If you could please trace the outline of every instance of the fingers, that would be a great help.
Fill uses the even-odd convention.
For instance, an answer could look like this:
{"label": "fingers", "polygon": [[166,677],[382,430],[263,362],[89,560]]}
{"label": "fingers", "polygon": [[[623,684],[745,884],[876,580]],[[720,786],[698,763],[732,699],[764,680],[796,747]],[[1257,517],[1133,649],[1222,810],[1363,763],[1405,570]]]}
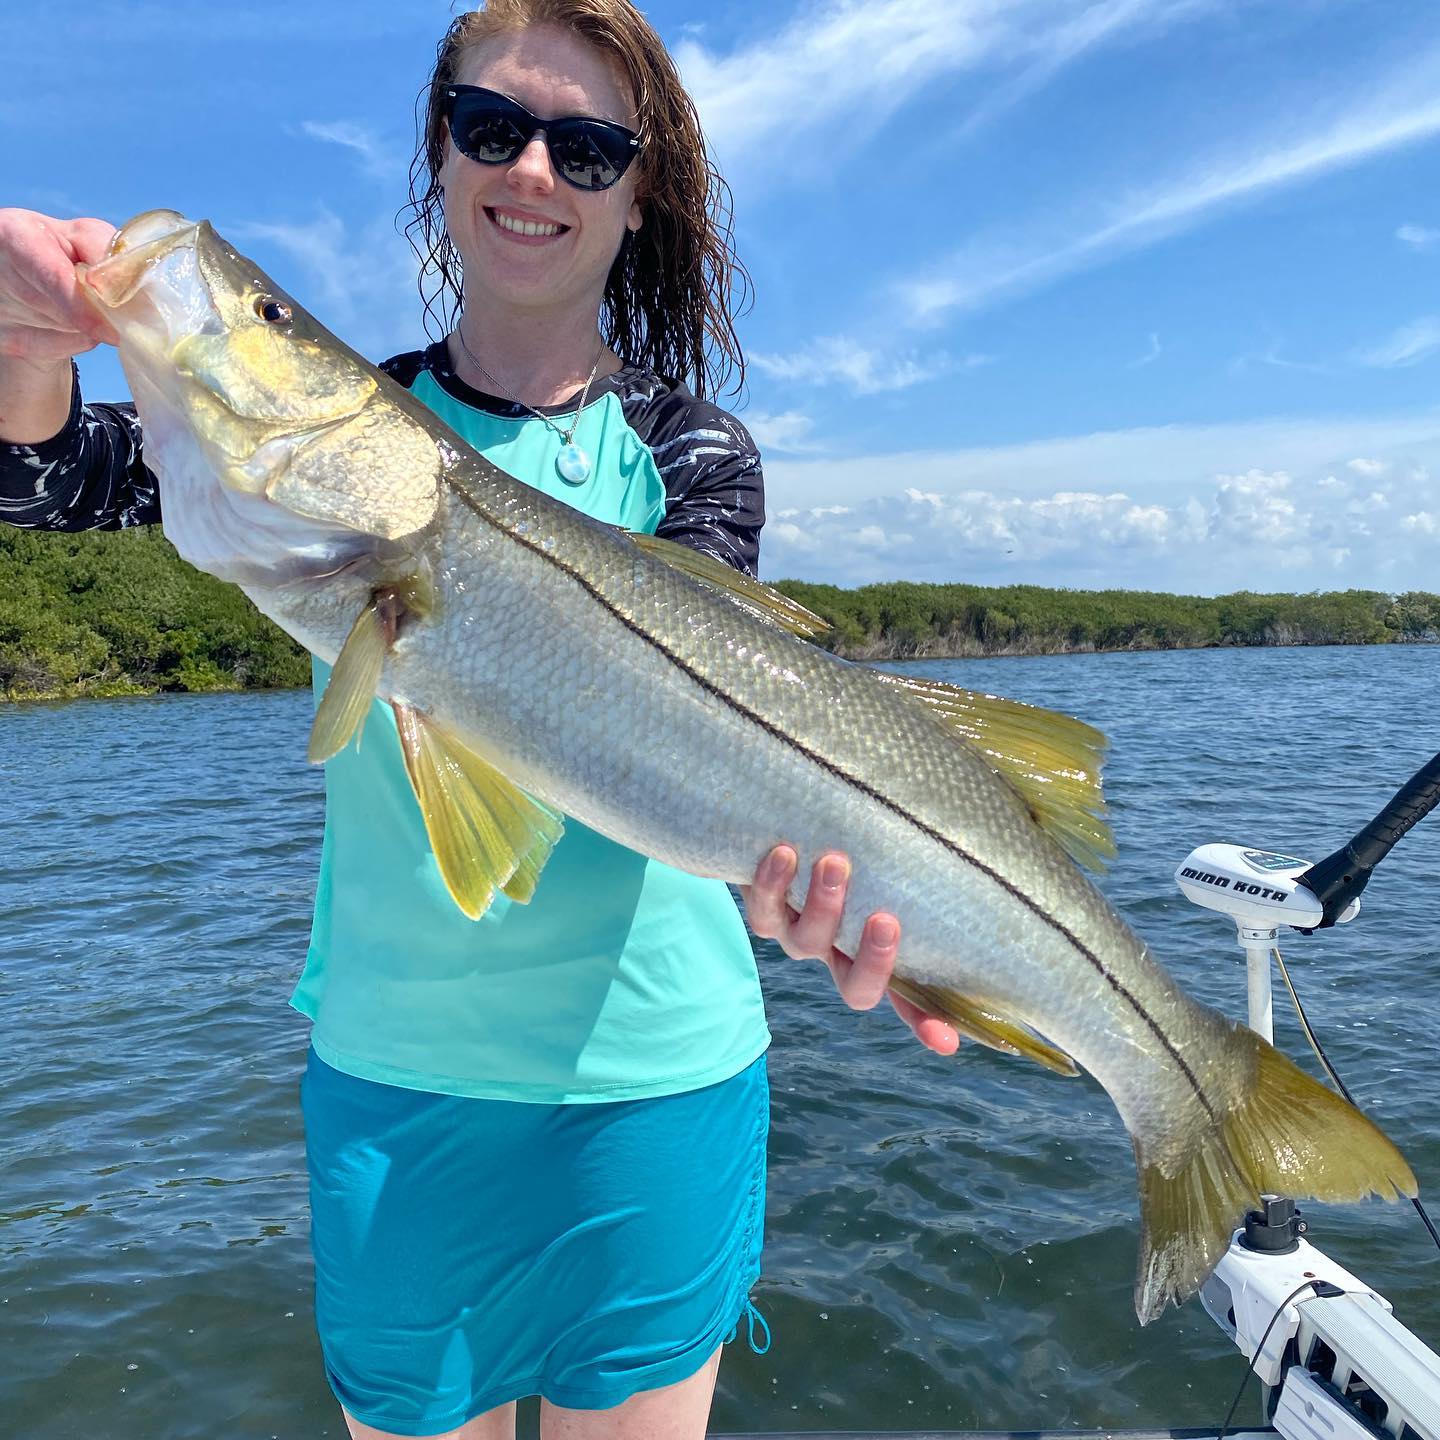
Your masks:
{"label": "fingers", "polygon": [[812,868],[811,878],[803,909],[791,925],[786,950],[794,958],[829,959],[841,924],[850,873],[848,857],[837,853],[828,853],[819,857]]}
{"label": "fingers", "polygon": [[68,244],[73,260],[89,264],[95,264],[105,257],[111,240],[116,232],[116,227],[108,222],[95,218],[83,218],[64,223],[63,237]]}
{"label": "fingers", "polygon": [[914,1005],[891,992],[889,998],[892,1006],[925,1047],[942,1056],[954,1055],[959,1047],[959,1036],[952,1026],[938,1018],[927,1014]]}
{"label": "fingers", "polygon": [[752,932],[762,938],[778,940],[789,954],[789,946],[784,944],[793,916],[786,897],[798,865],[797,853],[789,846],[781,845],[774,848],[760,863],[752,885],[740,887],[746,906],[746,918]]}
{"label": "fingers", "polygon": [[835,948],[850,875],[849,858],[835,851],[823,855],[815,862],[803,909],[797,914],[787,898],[799,864],[794,848],[780,844],[763,859],[750,886],[740,886],[750,927],[757,936],[777,941],[790,958],[825,960],[841,996],[852,1009],[872,1009],[886,994],[897,1012],[924,1046],[941,1055],[954,1054],[960,1040],[954,1028],[888,991],[901,941],[901,927],[895,916],[882,912],[873,913],[866,922],[853,958]]}
{"label": "fingers", "polygon": [[114,340],[113,331],[81,295],[75,272],[76,262],[97,262],[104,254],[114,229],[101,219],[59,220],[32,212],[12,209],[0,211],[0,353],[46,363],[92,348],[98,339]]}
{"label": "fingers", "polygon": [[840,994],[852,1009],[867,1010],[878,1004],[885,994],[892,976],[900,937],[900,927],[894,917],[884,913],[876,913],[867,919],[856,954],[853,959],[832,948],[829,964]]}
{"label": "fingers", "polygon": [[798,861],[794,848],[783,844],[774,848],[761,863],[751,886],[741,887],[746,903],[747,920],[753,932],[760,937],[776,940],[791,959],[830,959],[842,917],[850,870],[848,858],[834,851],[821,856],[814,865],[803,909],[797,914],[790,905],[787,896],[796,874]]}

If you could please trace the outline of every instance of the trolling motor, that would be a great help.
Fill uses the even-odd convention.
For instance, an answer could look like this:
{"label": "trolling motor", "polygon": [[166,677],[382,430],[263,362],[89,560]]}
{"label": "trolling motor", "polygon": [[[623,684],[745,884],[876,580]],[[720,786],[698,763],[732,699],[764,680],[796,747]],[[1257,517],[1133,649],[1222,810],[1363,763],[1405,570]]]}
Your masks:
{"label": "trolling motor", "polygon": [[1270,958],[1282,926],[1305,934],[1351,921],[1359,914],[1360,897],[1377,865],[1403,836],[1440,802],[1440,756],[1436,755],[1403,785],[1375,817],[1329,857],[1315,864],[1283,854],[1228,844],[1209,844],[1198,847],[1178,866],[1175,878],[1184,896],[1197,905],[1229,915],[1236,922],[1239,942],[1247,955],[1249,984],[1249,1024],[1268,1041],[1273,1039]]}
{"label": "trolling motor", "polygon": [[[1289,1197],[1265,1195],[1260,1210],[1251,1211],[1199,1294],[1203,1308],[1246,1356],[1263,1389],[1267,1418],[1287,1440],[1440,1440],[1440,1357],[1394,1318],[1390,1302],[1305,1240],[1306,1223]],[[1305,934],[1353,921],[1360,912],[1360,896],[1380,859],[1440,801],[1440,759],[1438,753],[1345,845],[1317,864],[1274,852],[1221,843],[1198,846],[1177,868],[1175,879],[1188,900],[1231,917],[1247,955],[1249,1025],[1268,1041],[1274,1039],[1270,963],[1281,927]],[[1315,1040],[1301,1008],[1301,1021],[1333,1079],[1345,1091]]]}

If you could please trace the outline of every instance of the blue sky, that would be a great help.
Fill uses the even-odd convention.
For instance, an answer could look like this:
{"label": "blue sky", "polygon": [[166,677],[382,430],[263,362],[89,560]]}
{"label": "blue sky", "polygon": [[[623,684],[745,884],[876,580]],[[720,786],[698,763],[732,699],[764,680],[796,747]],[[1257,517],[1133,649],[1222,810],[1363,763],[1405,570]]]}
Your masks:
{"label": "blue sky", "polygon": [[[1172,589],[1440,588],[1433,559],[1440,542],[1440,17],[1432,0],[911,0],[665,4],[646,10],[676,54],[735,195],[738,244],[756,280],[756,305],[741,327],[752,368],[739,411],[763,445],[770,497],[764,572],[851,584],[888,578]],[[209,218],[342,337],[375,358],[422,343],[412,261],[394,226],[414,139],[414,100],[451,10],[441,3],[239,1],[225,8],[97,0],[57,21],[32,8],[5,20],[14,66],[0,102],[0,178],[6,203],[117,220],[158,205]],[[92,398],[124,394],[112,355],[81,362]]]}

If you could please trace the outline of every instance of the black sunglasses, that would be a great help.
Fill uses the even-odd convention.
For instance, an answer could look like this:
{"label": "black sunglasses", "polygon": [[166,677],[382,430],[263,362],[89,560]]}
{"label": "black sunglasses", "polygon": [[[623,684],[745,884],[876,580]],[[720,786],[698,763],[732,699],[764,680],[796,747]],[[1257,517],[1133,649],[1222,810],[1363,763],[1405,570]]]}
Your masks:
{"label": "black sunglasses", "polygon": [[596,191],[616,185],[639,151],[639,136],[619,124],[591,117],[568,117],[542,121],[512,99],[486,88],[464,85],[446,86],[443,109],[455,147],[464,156],[479,163],[495,165],[512,163],[538,131],[544,131],[546,146],[558,176],[579,189]]}

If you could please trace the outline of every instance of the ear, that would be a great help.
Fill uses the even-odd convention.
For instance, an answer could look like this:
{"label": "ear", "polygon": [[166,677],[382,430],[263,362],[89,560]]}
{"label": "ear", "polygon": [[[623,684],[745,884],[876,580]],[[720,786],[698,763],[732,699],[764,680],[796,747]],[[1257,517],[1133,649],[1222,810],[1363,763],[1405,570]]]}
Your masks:
{"label": "ear", "polygon": [[630,205],[626,221],[627,229],[631,232],[637,232],[642,228],[644,217],[641,201],[637,197]]}

